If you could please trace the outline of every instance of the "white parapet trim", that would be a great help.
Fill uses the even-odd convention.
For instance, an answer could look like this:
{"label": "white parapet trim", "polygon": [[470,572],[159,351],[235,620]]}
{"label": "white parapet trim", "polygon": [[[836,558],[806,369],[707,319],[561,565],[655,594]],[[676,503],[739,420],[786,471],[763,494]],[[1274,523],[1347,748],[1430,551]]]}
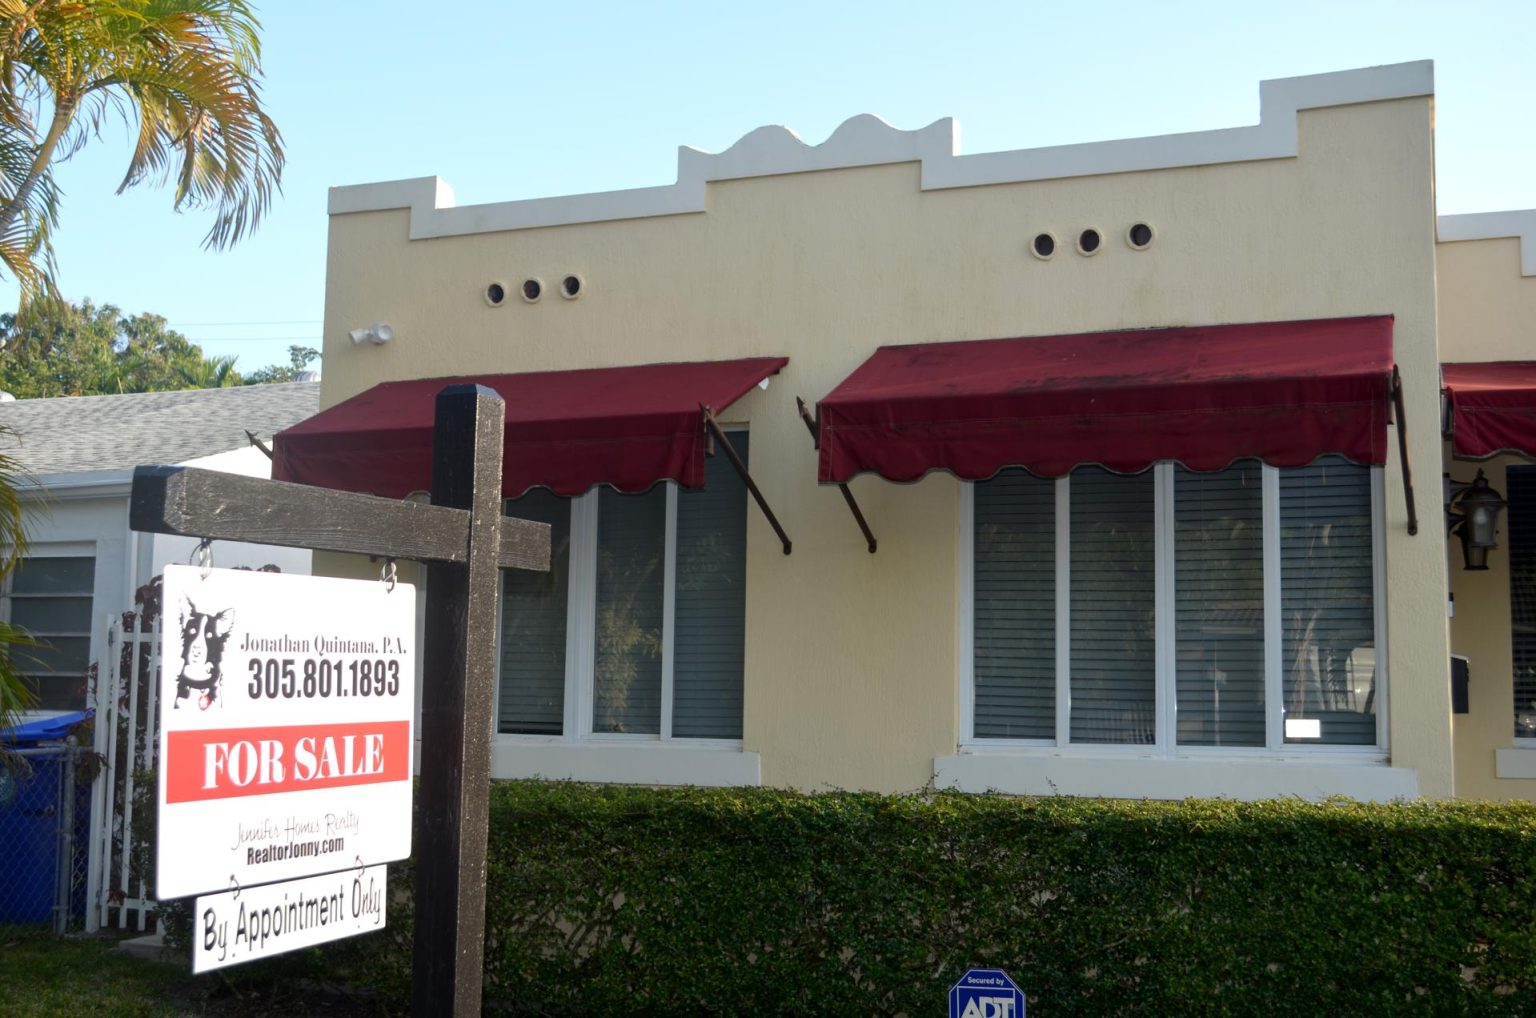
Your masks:
{"label": "white parapet trim", "polygon": [[684,743],[527,741],[497,736],[492,743],[492,777],[498,779],[535,778],[649,785],[754,786],[761,784],[760,754],[731,748],[717,748]]}
{"label": "white parapet trim", "polygon": [[455,207],[451,190],[440,178],[430,177],[331,188],[329,202],[330,215],[409,208],[409,238],[420,239],[571,224],[705,212],[705,185],[714,181],[909,162],[921,164],[921,188],[929,190],[1293,157],[1297,156],[1297,117],[1300,110],[1433,95],[1433,65],[1430,60],[1265,81],[1260,83],[1260,123],[1251,126],[1159,136],[969,155],[958,153],[958,127],[947,117],[915,131],[902,131],[867,113],[844,121],[823,144],[809,146],[785,126],[759,127],[719,154],[680,147],[676,183],[661,186]]}
{"label": "white parapet trim", "polygon": [[1063,756],[999,752],[966,754],[934,759],[935,786],[969,792],[996,792],[1025,795],[1061,795],[1137,799],[1227,798],[1245,801],[1281,797],[1298,797],[1314,801],[1339,795],[1361,801],[1390,801],[1417,797],[1417,771],[1361,761],[1317,762],[1301,760],[1258,760]]}
{"label": "white parapet trim", "polygon": [[1442,215],[1437,218],[1437,237],[1440,242],[1452,242],[1508,238],[1518,238],[1520,242],[1522,276],[1536,276],[1536,209],[1529,209],[1453,215]]}

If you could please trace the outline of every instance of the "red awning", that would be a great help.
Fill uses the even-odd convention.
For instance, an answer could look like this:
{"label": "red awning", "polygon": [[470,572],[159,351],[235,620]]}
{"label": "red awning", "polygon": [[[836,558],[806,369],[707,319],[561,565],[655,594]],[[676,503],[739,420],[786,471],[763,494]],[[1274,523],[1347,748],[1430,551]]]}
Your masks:
{"label": "red awning", "polygon": [[1505,451],[1536,458],[1536,362],[1504,361],[1480,363],[1446,363],[1442,365],[1443,389],[1449,404],[1449,423],[1454,455],[1459,457],[1482,459]]}
{"label": "red awning", "polygon": [[1080,464],[1098,464],[1119,472],[1137,472],[1160,460],[1176,460],[1196,470],[1219,470],[1238,458],[1256,457],[1276,466],[1300,466],[1331,452],[1361,463],[1385,463],[1393,363],[1391,316],[1152,330],[882,347],[820,403],[820,481],[838,483],[869,471],[894,481],[912,481],[937,468],[974,481],[990,477],[1003,467],[1022,466],[1041,476],[1061,476]]}
{"label": "red awning", "polygon": [[787,358],[775,357],[453,378],[423,379],[381,383],[274,436],[274,479],[398,498],[430,487],[433,423],[436,394],[450,384],[477,383],[497,391],[506,402],[503,494],[512,498],[534,487],[546,487],[561,495],[576,496],[601,483],[625,492],[641,492],[666,479],[688,488],[703,487],[706,434],[700,408],[704,404],[718,413],[786,364]]}

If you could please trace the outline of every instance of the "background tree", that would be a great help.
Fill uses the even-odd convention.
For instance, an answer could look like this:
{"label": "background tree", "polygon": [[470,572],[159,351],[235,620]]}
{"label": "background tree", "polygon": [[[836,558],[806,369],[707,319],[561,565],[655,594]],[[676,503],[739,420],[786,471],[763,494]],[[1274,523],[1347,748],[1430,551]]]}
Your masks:
{"label": "background tree", "polygon": [[50,238],[59,221],[59,194],[52,167],[77,151],[113,116],[122,118],[135,140],[119,192],[147,180],[155,184],[174,181],[175,208],[212,207],[215,218],[204,245],[218,249],[239,240],[258,224],[279,187],[284,160],[279,131],[261,107],[259,24],[246,0],[0,0],[0,264],[19,282],[25,299],[52,291],[54,265]]}
{"label": "background tree", "polygon": [[167,326],[165,318],[147,312],[127,317],[111,304],[97,306],[88,300],[78,305],[52,299],[30,301],[17,313],[0,315],[0,388],[20,398],[88,395],[223,387],[242,384],[233,357],[206,357],[200,347]]}
{"label": "background tree", "polygon": [[306,370],[310,363],[320,358],[320,351],[311,347],[296,345],[291,345],[288,349],[291,362],[289,366],[274,365],[258,369],[243,378],[243,384],[264,384],[296,381],[300,373]]}

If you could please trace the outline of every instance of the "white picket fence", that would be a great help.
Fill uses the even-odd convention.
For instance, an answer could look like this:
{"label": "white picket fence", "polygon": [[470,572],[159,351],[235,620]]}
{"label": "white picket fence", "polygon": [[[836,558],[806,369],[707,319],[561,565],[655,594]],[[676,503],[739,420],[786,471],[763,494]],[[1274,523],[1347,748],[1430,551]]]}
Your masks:
{"label": "white picket fence", "polygon": [[[154,809],[155,789],[142,787],[143,775],[154,771],[157,765],[160,626],[158,622],[140,632],[136,614],[127,629],[121,617],[113,617],[108,626],[105,660],[98,666],[95,695],[95,751],[104,762],[92,793],[85,924],[87,931],[109,928],[146,930],[157,902],[150,895],[147,882],[149,875],[134,864],[136,798],[149,791],[148,808]],[[145,852],[140,862],[147,864],[150,856]]]}

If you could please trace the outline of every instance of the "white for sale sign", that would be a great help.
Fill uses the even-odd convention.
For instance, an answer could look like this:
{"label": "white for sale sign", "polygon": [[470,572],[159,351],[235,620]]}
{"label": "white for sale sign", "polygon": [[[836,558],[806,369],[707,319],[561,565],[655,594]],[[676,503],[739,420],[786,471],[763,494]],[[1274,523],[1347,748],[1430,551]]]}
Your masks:
{"label": "white for sale sign", "polygon": [[410,853],[415,645],[415,589],[411,585],[169,565],[164,571],[156,895],[165,899],[256,885],[406,858]]}
{"label": "white for sale sign", "polygon": [[380,929],[385,926],[386,868],[381,865],[196,898],[193,928],[193,972],[200,973]]}

